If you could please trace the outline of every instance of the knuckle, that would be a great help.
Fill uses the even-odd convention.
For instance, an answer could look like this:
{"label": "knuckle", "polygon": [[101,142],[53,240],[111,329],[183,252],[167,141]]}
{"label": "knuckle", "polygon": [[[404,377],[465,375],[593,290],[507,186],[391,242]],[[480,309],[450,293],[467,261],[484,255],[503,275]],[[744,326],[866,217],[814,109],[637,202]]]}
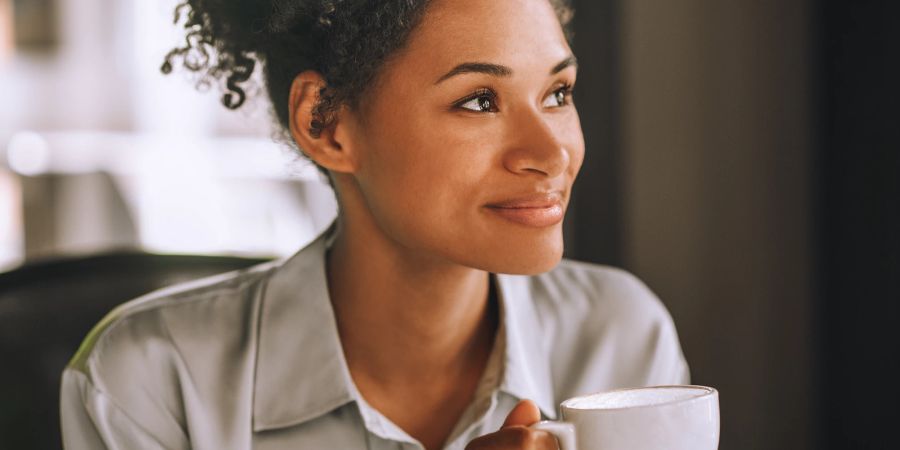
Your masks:
{"label": "knuckle", "polygon": [[544,431],[540,431],[534,430],[530,435],[530,440],[528,448],[536,450],[558,450],[558,444],[556,438],[551,433]]}
{"label": "knuckle", "polygon": [[530,444],[532,437],[532,430],[524,427],[516,427],[510,429],[510,434],[511,440],[517,447],[522,448],[530,448],[525,446]]}
{"label": "knuckle", "polygon": [[557,443],[553,435],[545,431],[535,430],[528,428],[521,428],[516,431],[515,438],[515,442],[518,448],[532,450],[557,450]]}

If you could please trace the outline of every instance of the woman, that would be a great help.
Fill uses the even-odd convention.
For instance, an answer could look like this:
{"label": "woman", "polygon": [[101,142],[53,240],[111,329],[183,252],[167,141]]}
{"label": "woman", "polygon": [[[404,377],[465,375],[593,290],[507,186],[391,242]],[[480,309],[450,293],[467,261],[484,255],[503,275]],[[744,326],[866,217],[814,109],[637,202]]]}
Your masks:
{"label": "woman", "polygon": [[557,448],[553,437],[527,427],[543,417],[556,418],[556,404],[569,396],[626,386],[687,383],[687,370],[670,316],[650,291],[635,278],[620,270],[562,260],[561,222],[585,148],[571,93],[577,68],[563,29],[568,9],[554,0],[309,1],[191,0],[179,11],[187,16],[188,46],[171,52],[163,71],[177,62],[226,81],[225,105],[234,108],[244,102],[244,84],[260,60],[277,117],[296,145],[329,176],[339,200],[340,216],[329,230],[291,258],[154,293],[118,308],[91,333],[63,376],[62,429],[69,448],[164,449],[301,448],[372,449],[508,449]]}

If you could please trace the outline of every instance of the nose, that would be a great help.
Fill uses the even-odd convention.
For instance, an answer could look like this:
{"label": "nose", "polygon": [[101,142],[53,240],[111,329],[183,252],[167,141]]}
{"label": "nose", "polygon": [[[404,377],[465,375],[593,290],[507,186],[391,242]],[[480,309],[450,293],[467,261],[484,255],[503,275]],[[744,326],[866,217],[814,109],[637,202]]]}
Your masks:
{"label": "nose", "polygon": [[511,145],[503,155],[503,163],[508,171],[518,174],[537,174],[547,178],[555,178],[564,172],[569,165],[571,157],[551,124],[538,111],[534,110],[521,113],[512,128],[512,140]]}

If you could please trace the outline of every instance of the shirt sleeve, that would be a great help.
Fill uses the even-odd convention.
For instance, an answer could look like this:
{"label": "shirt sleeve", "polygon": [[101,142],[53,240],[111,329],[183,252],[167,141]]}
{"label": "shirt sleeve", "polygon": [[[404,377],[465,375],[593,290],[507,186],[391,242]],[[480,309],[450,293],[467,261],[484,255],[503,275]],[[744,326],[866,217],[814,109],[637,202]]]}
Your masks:
{"label": "shirt sleeve", "polygon": [[672,332],[674,335],[671,340],[669,345],[673,347],[669,352],[673,361],[670,377],[672,384],[676,384],[687,385],[691,384],[690,370],[685,358],[678,338],[673,325],[672,326]]}
{"label": "shirt sleeve", "polygon": [[132,449],[163,450],[190,449],[187,438],[181,430],[175,430],[163,436],[155,436],[150,433],[113,402],[111,398],[96,388],[84,373],[70,368],[63,373],[61,388],[61,419],[63,447],[68,450],[128,450]]}
{"label": "shirt sleeve", "polygon": [[685,385],[690,384],[690,371],[683,352],[675,325],[669,313],[656,296],[647,291],[652,300],[652,304],[656,305],[653,314],[647,314],[655,318],[648,329],[652,330],[646,334],[650,339],[648,355],[650,359],[647,364],[646,385]]}

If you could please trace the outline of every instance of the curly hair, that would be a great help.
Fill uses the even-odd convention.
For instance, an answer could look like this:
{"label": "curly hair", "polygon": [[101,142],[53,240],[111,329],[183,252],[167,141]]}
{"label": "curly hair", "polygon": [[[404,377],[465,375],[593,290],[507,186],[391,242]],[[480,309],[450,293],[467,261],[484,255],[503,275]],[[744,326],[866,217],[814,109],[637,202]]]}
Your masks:
{"label": "curly hair", "polygon": [[[332,123],[335,111],[343,104],[355,107],[389,56],[403,47],[409,35],[421,20],[430,0],[185,0],[175,8],[175,23],[183,22],[186,33],[184,45],[173,49],[166,56],[160,71],[167,74],[172,72],[174,64],[180,61],[183,67],[200,75],[199,85],[218,83],[223,88],[222,103],[229,109],[238,109],[247,99],[246,87],[258,63],[262,64],[265,83],[277,119],[284,131],[289,129],[289,93],[294,77],[305,70],[315,70],[323,76],[327,85],[320,92],[310,128],[311,134],[316,137]],[[566,0],[550,0],[568,36],[572,11]]]}

